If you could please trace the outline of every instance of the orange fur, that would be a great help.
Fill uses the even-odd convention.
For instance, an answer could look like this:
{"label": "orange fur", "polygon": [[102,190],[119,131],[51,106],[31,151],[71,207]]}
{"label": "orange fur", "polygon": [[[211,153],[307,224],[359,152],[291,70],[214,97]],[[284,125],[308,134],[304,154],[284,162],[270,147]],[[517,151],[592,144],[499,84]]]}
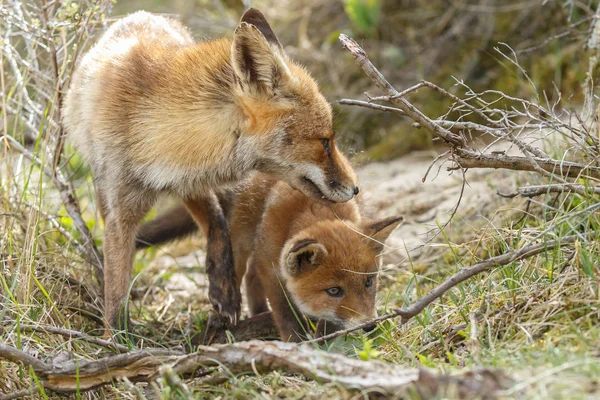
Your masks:
{"label": "orange fur", "polygon": [[[268,298],[282,340],[302,340],[306,327],[298,321],[296,315],[304,315],[313,319],[324,319],[334,323],[334,327],[348,327],[363,323],[376,316],[375,299],[377,290],[379,262],[377,258],[387,237],[402,221],[402,217],[389,218],[377,221],[362,221],[358,206],[354,200],[341,204],[320,204],[302,194],[283,182],[278,182],[263,176],[256,176],[240,189],[233,201],[229,222],[238,283],[246,273],[249,307],[252,315],[265,311]],[[333,297],[325,291],[333,287],[342,288],[342,297]],[[371,277],[371,287],[365,285],[368,277]]]}
{"label": "orange fur", "polygon": [[[267,311],[269,301],[282,340],[302,340],[307,329],[301,316],[329,321],[335,327],[350,327],[367,321],[376,315],[375,301],[378,281],[379,255],[388,236],[402,221],[402,216],[373,221],[363,221],[356,200],[340,204],[316,202],[283,182],[258,174],[236,187],[233,196],[220,199],[227,213],[234,254],[236,280],[239,284],[245,279],[248,305],[251,315]],[[141,228],[140,234],[150,245],[177,237],[177,226],[186,226],[185,209],[180,207],[170,210]],[[333,297],[325,292],[332,287],[342,288],[343,296]],[[200,224],[208,224],[201,211],[193,214]],[[365,285],[371,276],[371,286]],[[165,236],[168,231],[172,236]]]}
{"label": "orange fur", "polygon": [[[322,141],[333,137],[331,109],[308,73],[288,58],[262,14],[251,8],[243,16],[231,39],[194,42],[186,28],[176,21],[142,12],[132,14],[113,25],[84,57],[75,72],[64,105],[64,125],[72,141],[90,164],[93,171],[105,224],[105,312],[108,323],[114,325],[130,281],[134,237],[139,221],[152,206],[160,193],[166,192],[180,196],[190,210],[208,210],[214,227],[223,231],[211,233],[219,242],[211,247],[217,253],[207,255],[217,263],[225,263],[230,247],[226,226],[212,192],[233,184],[255,170],[271,174],[316,199],[324,198],[336,202],[348,201],[358,192],[354,175],[332,142]],[[221,266],[222,282],[217,283],[215,272],[209,272],[213,305],[225,316],[234,320],[239,309],[239,297],[221,298],[234,286],[232,266]]]}

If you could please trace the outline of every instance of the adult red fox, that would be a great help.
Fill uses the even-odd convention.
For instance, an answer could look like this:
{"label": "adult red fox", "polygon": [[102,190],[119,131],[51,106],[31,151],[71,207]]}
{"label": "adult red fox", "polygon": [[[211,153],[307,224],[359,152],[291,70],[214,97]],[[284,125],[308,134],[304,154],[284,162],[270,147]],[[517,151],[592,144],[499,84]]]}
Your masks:
{"label": "adult red fox", "polygon": [[[282,340],[298,341],[303,339],[306,327],[301,322],[302,313],[313,320],[322,319],[333,322],[333,326],[346,328],[366,322],[376,315],[375,300],[378,282],[379,255],[389,234],[404,220],[401,216],[372,221],[362,221],[356,201],[325,204],[312,200],[283,182],[259,174],[236,189],[232,199],[223,205],[227,213],[234,252],[235,270],[238,284],[245,274],[248,303],[251,315],[267,311],[267,297]],[[137,246],[143,247],[165,241],[190,232],[191,217],[183,206],[170,210],[140,228]]]}
{"label": "adult red fox", "polygon": [[289,59],[268,23],[259,11],[250,8],[243,16],[231,39],[194,42],[186,28],[176,21],[142,12],[136,12],[115,23],[83,58],[75,71],[64,105],[64,126],[74,144],[91,166],[95,179],[100,213],[105,222],[104,245],[104,285],[105,319],[110,326],[118,325],[120,309],[129,287],[136,232],[139,222],[154,204],[158,195],[165,192],[179,196],[192,216],[208,231],[209,245],[207,260],[210,285],[209,296],[214,307],[222,316],[234,321],[241,305],[231,258],[231,246],[225,221],[214,192],[238,181],[254,170],[270,174],[315,199],[343,202],[350,200],[359,191],[352,170],[336,148],[332,126],[331,108],[306,70]]}

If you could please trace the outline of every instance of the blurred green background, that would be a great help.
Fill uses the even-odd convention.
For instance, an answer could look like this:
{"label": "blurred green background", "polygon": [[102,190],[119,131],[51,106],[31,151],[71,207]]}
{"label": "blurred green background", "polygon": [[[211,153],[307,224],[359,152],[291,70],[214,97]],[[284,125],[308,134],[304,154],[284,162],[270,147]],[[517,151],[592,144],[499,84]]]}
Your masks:
{"label": "blurred green background", "polygon": [[[551,102],[560,96],[576,108],[584,96],[581,87],[585,77],[587,62],[586,44],[598,1],[486,0],[278,0],[182,0],[172,1],[150,0],[120,1],[114,5],[112,16],[119,17],[139,9],[170,15],[179,18],[190,27],[198,40],[231,34],[243,10],[250,6],[258,8],[265,14],[290,56],[306,65],[320,84],[325,94],[335,107],[337,130],[345,151],[358,156],[358,160],[388,160],[415,149],[432,147],[431,139],[425,131],[413,128],[408,121],[395,115],[336,104],[340,98],[364,98],[364,92],[376,95],[378,91],[338,43],[339,33],[346,33],[360,42],[374,63],[399,91],[424,79],[464,95],[464,88],[455,86],[457,80],[462,81],[475,90],[496,89],[512,95],[530,98],[536,93]],[[410,99],[428,115],[434,118],[445,114],[450,103],[432,91],[423,89]],[[519,69],[498,50],[519,63],[532,79],[530,83]]]}

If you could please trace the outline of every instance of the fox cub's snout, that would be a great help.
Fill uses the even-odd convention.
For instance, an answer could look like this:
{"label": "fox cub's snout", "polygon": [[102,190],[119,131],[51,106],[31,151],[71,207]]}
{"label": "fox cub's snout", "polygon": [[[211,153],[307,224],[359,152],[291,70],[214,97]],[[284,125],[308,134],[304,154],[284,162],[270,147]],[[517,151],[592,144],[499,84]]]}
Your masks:
{"label": "fox cub's snout", "polygon": [[346,328],[354,327],[372,319],[377,316],[375,300],[378,284],[379,255],[383,248],[383,244],[394,229],[403,221],[403,217],[392,217],[357,226],[350,222],[337,220],[320,222],[300,232],[287,242],[282,252],[280,262],[281,272],[285,279],[287,289],[294,303],[302,313],[315,319],[324,319]]}

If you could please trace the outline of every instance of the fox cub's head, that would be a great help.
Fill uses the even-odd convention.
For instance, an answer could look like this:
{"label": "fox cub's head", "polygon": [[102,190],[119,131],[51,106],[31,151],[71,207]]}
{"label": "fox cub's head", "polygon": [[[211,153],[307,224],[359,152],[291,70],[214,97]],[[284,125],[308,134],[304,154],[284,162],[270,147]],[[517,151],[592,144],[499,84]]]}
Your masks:
{"label": "fox cub's head", "polygon": [[293,302],[302,313],[314,319],[324,318],[344,328],[349,328],[363,323],[375,317],[376,311],[375,301],[378,284],[378,271],[380,264],[378,257],[382,250],[385,241],[394,229],[403,221],[403,217],[392,217],[357,226],[340,220],[320,222],[302,231],[286,243],[281,254],[280,265],[286,288]]}
{"label": "fox cub's head", "polygon": [[242,137],[253,149],[258,159],[256,169],[271,174],[314,199],[324,198],[336,202],[348,202],[358,191],[355,176],[352,169],[336,148],[332,122],[331,108],[306,70],[289,59],[265,18],[258,10],[249,9],[243,16],[233,36],[231,58],[235,79],[234,98],[243,115],[243,121],[241,129]]}

